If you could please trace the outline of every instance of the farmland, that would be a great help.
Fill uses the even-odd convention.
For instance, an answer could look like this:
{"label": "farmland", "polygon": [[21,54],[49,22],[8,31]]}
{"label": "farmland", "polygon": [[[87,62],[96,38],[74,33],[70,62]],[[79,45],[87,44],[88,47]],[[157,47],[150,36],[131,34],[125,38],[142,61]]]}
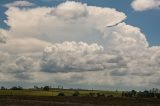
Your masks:
{"label": "farmland", "polygon": [[[154,98],[147,98],[127,97],[122,97],[122,92],[115,91],[111,91],[93,90],[79,90],[78,89],[79,95],[77,96],[73,96],[73,94],[78,90],[65,89],[52,89],[47,91],[43,90],[25,89],[21,90],[0,90],[0,106],[160,106],[160,99]],[[58,96],[59,92],[60,93],[62,92],[65,94],[62,96]],[[99,96],[95,95],[90,95],[93,94],[99,94]]]}
{"label": "farmland", "polygon": [[77,96],[79,97],[67,96],[62,96],[54,97],[56,96],[51,97],[47,96],[0,96],[0,106],[159,106],[160,104],[160,100],[158,99],[150,99],[126,98],[115,97],[111,98],[101,97],[83,97]]}
{"label": "farmland", "polygon": [[[35,96],[56,96],[61,92],[62,92],[66,95],[64,96],[72,96],[76,90],[65,89],[61,90],[62,89],[47,90],[49,91],[42,90],[26,89],[22,90],[0,90],[0,95],[18,95],[16,96],[20,95]],[[90,93],[97,94],[97,93],[107,95],[105,96],[109,95],[113,95],[115,97],[119,97],[121,96],[121,92],[112,91],[108,91],[94,90],[78,90],[79,94],[79,96],[89,96]]]}

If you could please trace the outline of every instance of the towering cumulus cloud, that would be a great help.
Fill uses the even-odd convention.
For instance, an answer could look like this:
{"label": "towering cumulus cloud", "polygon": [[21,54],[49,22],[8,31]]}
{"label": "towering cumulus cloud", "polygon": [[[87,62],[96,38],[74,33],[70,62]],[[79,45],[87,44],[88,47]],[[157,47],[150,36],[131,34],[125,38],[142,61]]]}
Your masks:
{"label": "towering cumulus cloud", "polygon": [[76,19],[86,17],[88,13],[87,8],[87,6],[83,4],[83,5],[79,3],[71,2],[69,3],[63,3],[61,4],[55,9],[51,12],[52,14],[57,16],[63,19],[73,19],[71,20]]}
{"label": "towering cumulus cloud", "polygon": [[1,29],[0,30],[0,43],[6,43],[6,31]]}
{"label": "towering cumulus cloud", "polygon": [[131,5],[135,11],[141,11],[153,9],[159,9],[160,7],[160,0],[134,0]]}
{"label": "towering cumulus cloud", "polygon": [[52,47],[46,47],[44,51],[42,62],[41,66],[43,71],[55,72],[56,71],[61,72],[74,71],[91,71],[104,69],[103,65],[99,63],[98,62],[97,57],[102,54],[103,50],[103,47],[101,46],[96,45],[98,44],[93,44],[89,45],[85,43],[81,42],[78,43],[74,42],[65,42],[61,44],[57,44],[50,46]]}
{"label": "towering cumulus cloud", "polygon": [[[120,12],[113,8],[105,8],[93,6],[88,6],[87,4],[71,1],[66,1],[54,7],[42,7],[26,8],[14,6],[9,7],[5,13],[7,17],[6,24],[11,28],[8,30],[2,30],[0,36],[0,42],[4,42],[6,40],[2,37],[7,35],[7,43],[4,45],[0,45],[0,56],[3,56],[7,54],[8,57],[4,59],[0,58],[0,72],[1,80],[6,81],[6,78],[12,78],[16,81],[20,79],[31,83],[35,82],[40,83],[52,82],[66,84],[80,84],[85,86],[87,84],[101,85],[106,86],[104,85],[140,86],[150,86],[151,84],[155,84],[159,81],[160,69],[160,47],[158,46],[149,47],[148,43],[145,36],[140,29],[134,26],[128,25],[124,22],[127,16],[122,12]],[[132,5],[140,10],[144,10],[147,8],[154,8],[154,6],[150,7],[147,5],[142,9],[135,3],[142,0],[135,0]],[[143,4],[147,2],[153,2],[157,4],[159,0],[146,0]],[[115,25],[111,27],[105,27],[108,25]]]}

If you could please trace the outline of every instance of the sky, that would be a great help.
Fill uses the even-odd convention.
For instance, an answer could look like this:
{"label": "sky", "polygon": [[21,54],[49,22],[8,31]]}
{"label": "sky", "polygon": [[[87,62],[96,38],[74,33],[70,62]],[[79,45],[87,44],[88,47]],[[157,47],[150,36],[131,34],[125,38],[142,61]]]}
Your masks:
{"label": "sky", "polygon": [[160,0],[123,0],[119,1],[115,0],[73,0],[75,1],[67,0],[28,0],[24,1],[10,0],[1,0],[0,3],[0,85],[8,87],[15,85],[20,85],[26,87],[31,87],[34,85],[48,85],[55,86],[62,85],[67,88],[75,87],[73,88],[100,89],[118,89],[122,90],[131,89],[135,89],[139,90],[148,88],[159,87],[160,63],[160,4]]}

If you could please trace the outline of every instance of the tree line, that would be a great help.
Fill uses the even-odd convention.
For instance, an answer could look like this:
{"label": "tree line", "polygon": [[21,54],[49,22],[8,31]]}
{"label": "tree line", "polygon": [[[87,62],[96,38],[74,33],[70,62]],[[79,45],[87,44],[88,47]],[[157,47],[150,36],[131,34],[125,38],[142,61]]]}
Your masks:
{"label": "tree line", "polygon": [[[120,96],[125,97],[140,98],[159,98],[160,100],[160,89],[154,88],[153,89],[141,91],[132,90],[130,91],[122,91],[122,92],[120,91],[122,95]],[[63,89],[64,91],[63,86],[58,86],[58,88],[53,88],[50,86],[45,86],[41,87],[35,86],[31,89],[34,90],[42,90],[47,91],[57,89],[61,90],[57,96],[65,96],[65,93],[63,91]],[[101,93],[101,94],[99,93],[89,92],[88,96],[95,97],[113,97],[113,95],[108,95]],[[1,86],[0,90],[23,90],[24,88],[20,86],[14,86],[10,88],[9,89],[4,87],[5,86]],[[80,89],[72,89],[74,88],[70,89],[75,91],[72,96],[78,96],[80,95],[79,90]],[[117,90],[116,92],[118,92]]]}
{"label": "tree line", "polygon": [[160,98],[160,89],[154,88],[153,89],[141,91],[138,91],[138,92],[134,90],[130,91],[126,91],[122,92],[122,97],[133,97],[146,98]]}

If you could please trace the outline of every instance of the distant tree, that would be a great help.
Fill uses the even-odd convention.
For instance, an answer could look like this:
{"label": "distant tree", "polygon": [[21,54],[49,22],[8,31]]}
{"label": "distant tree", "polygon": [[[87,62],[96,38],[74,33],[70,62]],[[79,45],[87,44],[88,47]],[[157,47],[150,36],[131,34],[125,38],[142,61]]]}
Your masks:
{"label": "distant tree", "polygon": [[79,91],[75,91],[73,94],[73,96],[79,96],[80,92],[79,94]]}
{"label": "distant tree", "polygon": [[34,84],[34,89],[39,89],[39,87],[35,85]]}
{"label": "distant tree", "polygon": [[57,95],[60,96],[65,96],[64,92],[61,92]]}
{"label": "distant tree", "polygon": [[24,89],[20,86],[17,87],[15,86],[9,89],[14,90],[22,90]]}
{"label": "distant tree", "polygon": [[141,91],[138,92],[134,90],[126,92],[122,92],[122,96],[125,97],[123,96],[128,97],[133,97],[146,98],[160,98],[160,96],[159,89],[155,88],[152,88],[154,89]]}
{"label": "distant tree", "polygon": [[135,97],[137,92],[134,90],[131,91],[133,97],[134,96]]}
{"label": "distant tree", "polygon": [[150,97],[150,95],[149,91],[145,90],[143,93],[143,97]]}
{"label": "distant tree", "polygon": [[160,98],[160,93],[156,94],[156,96],[159,100]]}
{"label": "distant tree", "polygon": [[1,86],[1,90],[5,90],[7,89],[3,86]]}
{"label": "distant tree", "polygon": [[18,90],[23,90],[23,87],[19,86],[18,85]]}
{"label": "distant tree", "polygon": [[96,94],[99,98],[101,95],[100,93],[96,93]]}
{"label": "distant tree", "polygon": [[152,93],[156,93],[156,88],[153,88],[152,91]]}
{"label": "distant tree", "polygon": [[90,92],[89,95],[89,96],[94,97],[98,96],[95,94],[97,93],[94,93]]}
{"label": "distant tree", "polygon": [[58,84],[58,89],[63,89],[63,86],[59,85]]}
{"label": "distant tree", "polygon": [[125,96],[125,92],[123,90],[122,95],[123,98]]}
{"label": "distant tree", "polygon": [[132,92],[128,91],[130,92],[126,92],[124,93],[125,97],[132,97]]}
{"label": "distant tree", "polygon": [[45,86],[44,85],[43,90],[48,91],[49,91],[50,87],[49,86]]}
{"label": "distant tree", "polygon": [[155,93],[145,90],[146,91],[141,92],[141,91],[137,93],[137,97],[144,98],[151,98],[155,97]]}

